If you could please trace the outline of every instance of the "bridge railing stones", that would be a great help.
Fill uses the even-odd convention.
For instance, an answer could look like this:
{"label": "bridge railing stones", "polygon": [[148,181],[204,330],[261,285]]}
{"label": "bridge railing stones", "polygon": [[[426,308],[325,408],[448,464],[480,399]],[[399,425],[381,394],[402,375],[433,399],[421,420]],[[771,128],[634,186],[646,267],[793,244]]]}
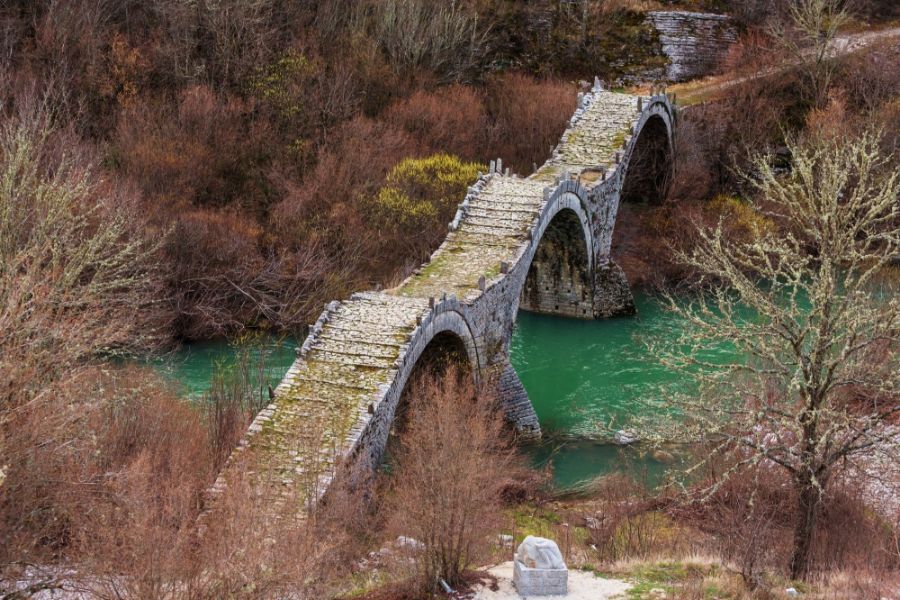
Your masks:
{"label": "bridge railing stones", "polygon": [[[259,413],[213,486],[213,494],[224,490],[237,456],[252,454],[267,463],[282,490],[302,485],[307,493],[306,508],[312,506],[329,486],[341,464],[378,464],[404,387],[423,351],[439,333],[449,332],[462,341],[475,374],[494,375],[508,416],[525,436],[539,434],[539,425],[526,393],[508,359],[509,344],[520,298],[532,261],[546,231],[557,214],[567,209],[577,214],[588,249],[589,268],[594,278],[595,314],[604,315],[620,310],[631,298],[626,279],[608,255],[623,181],[644,124],[653,117],[662,118],[670,133],[675,114],[666,94],[638,97],[604,91],[597,80],[592,90],[579,98],[579,105],[549,159],[527,179],[508,175],[501,159],[491,161],[489,172],[478,177],[459,204],[445,240],[426,262],[392,291],[354,293],[347,301],[328,303],[298,350],[297,359],[275,391],[275,400]],[[291,436],[319,440],[319,448],[300,451],[292,447]],[[280,491],[272,488],[268,493],[279,498]],[[308,428],[317,428],[316,435],[307,435]]]}

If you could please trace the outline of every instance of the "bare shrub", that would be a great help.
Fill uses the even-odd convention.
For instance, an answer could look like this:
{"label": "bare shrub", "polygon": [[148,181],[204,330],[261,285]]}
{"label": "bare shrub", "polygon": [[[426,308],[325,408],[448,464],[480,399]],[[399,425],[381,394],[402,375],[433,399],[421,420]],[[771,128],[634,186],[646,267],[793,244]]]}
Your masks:
{"label": "bare shrub", "polygon": [[599,479],[591,485],[591,491],[597,500],[591,506],[591,510],[584,518],[590,542],[600,560],[607,563],[636,558],[646,559],[668,553],[674,555],[686,550],[679,538],[679,533],[671,519],[659,509],[664,503],[662,499],[636,480],[623,474],[613,474]]}
{"label": "bare shrub", "polygon": [[[304,490],[298,487],[285,488],[280,483],[283,476],[272,472],[255,456],[243,456],[232,466],[227,493],[216,501],[214,509],[203,516],[203,533],[197,543],[196,570],[190,581],[190,597],[205,599],[229,597],[312,600],[333,596],[345,589],[354,565],[365,555],[366,531],[369,523],[359,517],[366,514],[360,494],[343,487],[339,490],[329,490],[327,506],[320,506],[308,516],[297,508],[306,502]],[[284,488],[277,502],[260,502],[262,491]]]}
{"label": "bare shrub", "polygon": [[402,449],[396,474],[392,479],[389,503],[393,514],[391,531],[414,539],[420,546],[413,544],[412,555],[415,562],[415,585],[423,591],[437,590],[439,578],[454,586],[461,581],[463,571],[484,557],[497,530],[502,484],[513,462],[514,455],[504,432],[505,425],[491,394],[475,386],[468,375],[451,366],[443,377],[425,376],[412,383],[408,424],[401,439]]}
{"label": "bare shrub", "polygon": [[789,558],[790,549],[789,545],[791,501],[790,492],[776,473],[762,469],[751,469],[725,483],[715,496],[708,501],[701,520],[693,524],[712,535],[719,547],[719,552],[725,562],[736,565],[746,586],[751,590],[761,586],[763,574],[770,569],[779,569]]}
{"label": "bare shrub", "polygon": [[172,233],[163,249],[168,301],[177,334],[187,339],[201,339],[238,333],[250,326],[273,327],[284,330],[300,329],[331,294],[340,291],[341,266],[334,257],[327,256],[321,244],[315,241],[292,249],[274,248],[268,245],[264,230],[252,221],[237,214],[205,210],[193,210],[176,215],[171,226]]}
{"label": "bare shrub", "polygon": [[234,359],[217,365],[209,383],[209,388],[201,401],[217,470],[221,467],[246,431],[253,417],[271,402],[271,392],[278,381],[273,375],[268,362],[272,348],[267,337],[258,332],[238,336],[231,344],[235,351]]}
{"label": "bare shrub", "polygon": [[402,128],[416,138],[424,141],[432,151],[453,154],[468,160],[485,159],[487,137],[483,132],[487,129],[488,121],[483,101],[471,87],[459,85],[450,85],[433,91],[419,90],[388,108],[385,115],[387,121]]}
{"label": "bare shrub", "polygon": [[[708,536],[707,549],[717,553],[725,565],[733,566],[749,590],[764,590],[772,573],[782,573],[791,556],[793,528],[797,519],[796,494],[789,479],[782,473],[766,465],[740,469],[726,477],[721,476],[734,466],[725,458],[709,469],[709,480],[692,488],[692,493],[669,506],[667,510],[678,522],[686,524]],[[865,490],[839,475],[828,488],[823,500],[821,524],[814,537],[812,561],[817,571],[816,579],[828,579],[842,572],[851,573],[863,583],[867,578],[889,581],[900,560],[894,545],[895,525],[869,508]],[[711,495],[701,492],[711,487],[716,490]]]}
{"label": "bare shrub", "polygon": [[225,206],[238,199],[248,211],[262,211],[267,203],[259,167],[265,157],[266,129],[250,119],[252,107],[249,103],[228,97],[218,97],[209,87],[195,86],[181,92],[176,105],[152,100],[133,104],[121,114],[117,131],[115,156],[125,175],[138,184],[147,197],[163,204],[176,205],[195,204],[207,206]]}
{"label": "bare shrub", "polygon": [[242,293],[250,277],[264,269],[264,261],[257,249],[259,227],[237,216],[207,211],[190,211],[175,217],[171,236],[164,249],[168,267],[167,279],[173,311],[176,316],[176,330],[187,339],[196,339],[225,334],[239,328],[256,314],[256,300]]}
{"label": "bare shrub", "polygon": [[131,584],[145,590],[141,597],[155,597],[151,591],[187,568],[193,527],[203,491],[213,475],[213,463],[201,414],[149,376],[134,369],[88,369],[65,381],[47,384],[40,396],[16,414],[16,429],[4,431],[5,453],[10,466],[8,476],[0,491],[0,524],[5,542],[1,551],[0,564],[5,568],[24,561],[47,564],[64,557],[77,557],[78,568],[74,574],[56,568],[54,576],[74,579],[109,578],[114,582],[127,575]]}
{"label": "bare shrub", "polygon": [[859,477],[841,477],[829,490],[828,497],[824,505],[821,525],[813,542],[814,552],[813,560],[820,573],[837,572],[841,570],[876,573],[882,573],[885,579],[900,569],[900,548],[897,544],[899,523],[889,515],[872,509],[873,501],[869,486],[861,486]]}
{"label": "bare shrub", "polygon": [[837,83],[845,90],[848,103],[852,108],[870,116],[882,106],[895,100],[900,89],[900,75],[895,67],[900,59],[900,43],[888,40],[873,45],[848,57],[842,67]]}
{"label": "bare shrub", "polygon": [[374,197],[390,169],[404,157],[419,155],[420,144],[407,133],[369,119],[358,117],[334,130],[328,146],[321,149],[316,166],[300,185],[286,179],[283,199],[272,208],[271,228],[289,249],[300,252],[309,247],[321,247],[332,262],[326,285],[335,298],[355,287],[371,286],[383,278],[390,277],[406,257],[392,253],[388,256],[375,254],[376,236],[363,212],[364,199]]}
{"label": "bare shrub", "polygon": [[151,345],[159,342],[159,314],[153,302],[159,287],[158,271],[153,264],[156,247],[143,239],[142,222],[130,197],[95,175],[89,149],[80,146],[64,132],[51,130],[49,108],[39,104],[34,111],[5,117],[0,125],[0,288],[0,405],[4,414],[37,393],[36,377],[52,381],[99,353]]}
{"label": "bare shrub", "polygon": [[163,42],[157,46],[157,60],[163,73],[173,73],[179,80],[194,83],[203,83],[218,88],[240,86],[258,65],[268,62],[277,51],[283,47],[299,7],[279,0],[222,0],[215,2],[187,3],[176,0],[153,0],[147,8],[158,23]]}
{"label": "bare shrub", "polygon": [[461,2],[437,3],[421,0],[388,0],[377,5],[375,19],[375,35],[395,70],[402,71],[419,67],[424,67],[440,75],[445,81],[454,81],[466,78],[482,58],[487,30],[479,26],[478,16],[469,12]]}
{"label": "bare shrub", "polygon": [[807,101],[814,106],[822,107],[827,100],[828,94],[836,68],[836,62],[832,52],[832,46],[840,29],[849,22],[849,15],[842,0],[798,0],[787,5],[787,18],[773,23],[769,32],[779,46],[799,67],[801,74],[801,89]]}
{"label": "bare shrub", "polygon": [[677,131],[673,178],[668,197],[672,200],[709,198],[720,193],[732,193],[741,184],[736,173],[746,168],[752,155],[783,143],[784,132],[794,130],[802,126],[801,111],[797,107],[796,80],[789,73],[776,78],[764,78],[750,79],[732,88],[726,98],[695,106],[681,113]]}
{"label": "bare shrub", "polygon": [[549,157],[550,149],[557,144],[575,107],[576,95],[574,87],[562,81],[538,80],[519,74],[508,74],[490,80],[488,84],[486,103],[494,125],[491,135],[490,156],[501,156],[513,171],[524,175],[532,172],[536,165],[540,165]]}

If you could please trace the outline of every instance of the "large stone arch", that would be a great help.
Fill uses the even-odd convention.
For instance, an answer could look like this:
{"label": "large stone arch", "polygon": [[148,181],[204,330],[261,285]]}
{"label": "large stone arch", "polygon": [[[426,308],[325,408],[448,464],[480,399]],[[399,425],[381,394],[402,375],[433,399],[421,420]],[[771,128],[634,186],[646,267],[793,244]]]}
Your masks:
{"label": "large stone arch", "polygon": [[589,214],[585,208],[583,197],[587,195],[574,185],[570,190],[564,191],[553,198],[543,212],[538,225],[527,271],[520,293],[519,307],[523,310],[579,318],[593,318],[593,281],[594,247]]}

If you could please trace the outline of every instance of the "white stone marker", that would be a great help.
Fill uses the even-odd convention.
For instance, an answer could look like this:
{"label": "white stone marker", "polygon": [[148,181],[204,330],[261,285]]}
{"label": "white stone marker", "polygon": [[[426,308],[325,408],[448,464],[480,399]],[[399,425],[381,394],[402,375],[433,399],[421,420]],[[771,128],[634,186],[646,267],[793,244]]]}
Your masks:
{"label": "white stone marker", "polygon": [[519,546],[515,554],[513,581],[519,594],[526,597],[531,596],[566,595],[567,590],[568,571],[558,547],[554,541],[540,537],[528,536]]}

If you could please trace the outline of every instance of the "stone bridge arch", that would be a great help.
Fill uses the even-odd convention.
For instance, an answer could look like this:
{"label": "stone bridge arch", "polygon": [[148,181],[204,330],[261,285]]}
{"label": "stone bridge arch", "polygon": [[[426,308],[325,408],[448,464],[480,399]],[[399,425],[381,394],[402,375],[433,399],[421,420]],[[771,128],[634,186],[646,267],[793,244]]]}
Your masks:
{"label": "stone bridge arch", "polygon": [[[339,465],[375,466],[380,461],[400,399],[414,369],[432,344],[450,342],[463,350],[474,377],[490,377],[496,381],[506,416],[524,436],[540,435],[539,424],[526,392],[509,361],[509,344],[520,303],[526,309],[572,316],[596,318],[634,312],[633,298],[625,275],[609,255],[619,205],[648,175],[641,175],[643,146],[653,140],[671,156],[676,114],[671,99],[661,93],[641,97],[604,91],[597,82],[591,93],[580,95],[577,109],[548,161],[529,177],[512,176],[499,159],[469,189],[449,227],[448,237],[424,264],[394,289],[353,294],[347,301],[329,303],[303,343],[296,360],[275,391],[274,401],[257,415],[211,490],[213,498],[227,489],[230,477],[242,475],[237,466],[251,459],[261,499],[277,505],[300,495],[306,508],[312,508],[337,474]],[[545,298],[525,297],[536,288]]]}
{"label": "stone bridge arch", "polygon": [[375,399],[370,412],[371,416],[360,428],[362,435],[354,444],[353,464],[363,463],[372,469],[380,463],[405,390],[415,372],[435,355],[429,356],[430,350],[439,355],[442,351],[463,355],[458,357],[464,361],[464,366],[476,381],[480,378],[483,367],[474,333],[465,313],[465,309],[456,298],[450,297],[438,302],[418,324],[408,346],[397,361],[397,371],[382,395]]}
{"label": "stone bridge arch", "polygon": [[571,184],[552,197],[541,215],[530,251],[529,265],[519,298],[519,308],[530,311],[579,318],[593,318],[593,253],[594,245],[589,212],[586,206],[587,190],[576,184]]}
{"label": "stone bridge arch", "polygon": [[674,155],[674,147],[672,117],[664,103],[656,102],[644,114],[637,128],[638,134],[630,150],[627,159],[628,164],[622,184],[621,202],[642,202],[656,204],[663,202],[670,181]]}

